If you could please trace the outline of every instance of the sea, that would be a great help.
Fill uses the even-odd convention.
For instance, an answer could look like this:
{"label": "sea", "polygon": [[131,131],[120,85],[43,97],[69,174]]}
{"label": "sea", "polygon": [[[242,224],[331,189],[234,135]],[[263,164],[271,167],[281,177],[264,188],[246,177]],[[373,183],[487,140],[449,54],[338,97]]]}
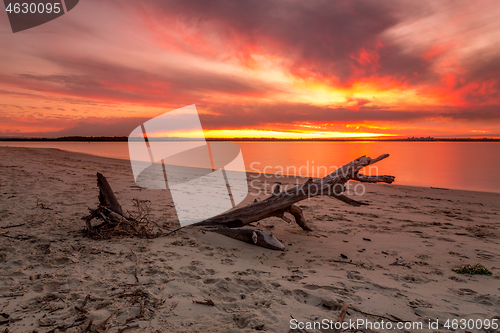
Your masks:
{"label": "sea", "polygon": [[[287,141],[283,142],[263,141],[253,141],[249,142],[234,142],[240,147],[247,171],[254,172],[261,172],[309,177],[321,177],[359,157],[365,155],[373,158],[386,153],[391,156],[374,165],[375,169],[371,168],[369,174],[392,175],[396,177],[394,184],[500,193],[500,142],[427,142],[387,141],[381,142],[365,141],[349,142]],[[0,146],[52,148],[106,157],[129,160],[128,142],[46,142],[6,141],[0,142]]]}

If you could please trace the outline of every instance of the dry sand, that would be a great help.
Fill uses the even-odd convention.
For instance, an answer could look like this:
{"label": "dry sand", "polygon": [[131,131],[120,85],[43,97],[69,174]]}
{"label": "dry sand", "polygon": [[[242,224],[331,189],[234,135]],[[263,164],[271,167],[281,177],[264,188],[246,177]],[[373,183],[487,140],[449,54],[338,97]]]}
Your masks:
{"label": "dry sand", "polygon": [[[125,332],[251,332],[258,330],[286,333],[290,331],[291,315],[299,321],[336,320],[343,302],[350,305],[345,320],[367,319],[375,323],[379,319],[360,312],[380,315],[396,320],[420,321],[471,318],[499,318],[500,300],[500,194],[376,184],[366,184],[367,193],[361,199],[370,202],[370,206],[355,208],[329,197],[320,197],[299,202],[315,232],[305,232],[296,225],[272,218],[259,222],[257,226],[274,234],[287,248],[286,252],[273,251],[188,227],[169,236],[153,239],[126,238],[107,240],[93,240],[83,236],[84,216],[97,205],[96,171],[102,172],[107,177],[125,209],[132,209],[132,198],[151,200],[155,221],[168,227],[173,215],[171,204],[160,191],[141,190],[134,185],[129,162],[56,150],[0,147],[0,331],[15,332],[80,332],[86,329],[113,332],[129,327]],[[457,274],[451,270],[459,265],[480,262],[492,272],[491,276]],[[192,303],[211,299],[215,306]],[[291,332],[315,332],[319,330],[308,329]],[[136,283],[134,272],[137,264],[137,274],[140,284]],[[349,257],[343,264],[341,254]]]}

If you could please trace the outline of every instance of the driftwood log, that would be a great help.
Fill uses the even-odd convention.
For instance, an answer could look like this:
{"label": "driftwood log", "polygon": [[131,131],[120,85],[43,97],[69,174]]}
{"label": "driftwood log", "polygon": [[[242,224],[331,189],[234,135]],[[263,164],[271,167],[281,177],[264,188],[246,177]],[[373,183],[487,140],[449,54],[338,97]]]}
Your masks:
{"label": "driftwood log", "polygon": [[[160,236],[162,232],[153,232],[154,226],[158,225],[154,222],[150,221],[147,216],[140,216],[136,219],[127,212],[124,212],[122,208],[106,178],[101,174],[97,172],[97,183],[99,190],[99,206],[95,209],[89,209],[90,213],[87,217],[84,217],[86,224],[86,228],[85,232],[91,237],[96,238],[109,238],[115,236],[134,236],[150,238]],[[91,222],[94,218],[102,221],[100,224],[93,226]]]}
{"label": "driftwood log", "polygon": [[246,225],[273,216],[278,217],[288,222],[291,222],[284,214],[288,211],[294,218],[296,223],[304,230],[312,231],[312,228],[308,225],[301,209],[294,204],[305,199],[320,195],[329,195],[348,204],[355,206],[367,205],[367,203],[354,200],[343,194],[346,181],[353,180],[374,183],[379,182],[392,183],[396,177],[390,176],[367,176],[359,173],[360,169],[389,157],[388,153],[374,159],[364,156],[355,160],[324,177],[315,181],[311,178],[303,184],[285,191],[280,191],[279,183],[275,188],[273,195],[262,201],[257,201],[249,205],[205,220],[195,224],[205,230],[219,233],[235,239],[243,240],[264,247],[283,250],[284,246],[270,234],[259,236],[256,229],[252,229],[258,234],[249,233],[250,228],[242,228]]}
{"label": "driftwood log", "polygon": [[[379,182],[392,183],[396,177],[390,176],[368,176],[359,173],[361,169],[387,158],[389,154],[385,154],[373,159],[363,156],[347,164],[324,177],[315,181],[311,178],[303,184],[282,192],[278,183],[270,197],[261,201],[255,201],[251,204],[193,224],[203,230],[218,233],[232,238],[275,250],[284,250],[285,248],[271,233],[244,226],[269,217],[278,217],[290,223],[291,221],[284,213],[290,213],[296,222],[303,230],[312,231],[305,218],[301,209],[294,204],[305,199],[321,195],[328,195],[350,205],[359,206],[369,204],[352,199],[344,194],[346,182],[350,180],[373,183]],[[88,232],[95,232],[96,228],[100,228],[111,224],[134,220],[124,213],[109,184],[104,176],[98,173],[98,185],[100,192],[99,198],[100,204],[97,210],[91,210],[91,214],[86,218]],[[92,227],[90,221],[96,217],[105,220],[101,225]]]}

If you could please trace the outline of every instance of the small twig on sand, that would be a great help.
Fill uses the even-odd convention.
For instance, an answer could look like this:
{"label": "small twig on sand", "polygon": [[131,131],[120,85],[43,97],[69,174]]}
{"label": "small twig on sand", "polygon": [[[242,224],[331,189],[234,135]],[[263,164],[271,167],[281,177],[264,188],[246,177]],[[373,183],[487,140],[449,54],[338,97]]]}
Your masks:
{"label": "small twig on sand", "polygon": [[91,331],[91,327],[93,322],[93,320],[90,320],[89,324],[81,331],[82,333],[86,332],[90,332]]}
{"label": "small twig on sand", "polygon": [[5,308],[6,307],[10,304],[10,301],[7,301],[7,303],[3,305],[3,306],[0,310],[2,313]]}
{"label": "small twig on sand", "polygon": [[144,318],[145,303],[144,300],[140,300],[139,309],[139,314],[133,317],[126,319],[126,321],[124,322],[128,323],[136,319]]}
{"label": "small twig on sand", "polygon": [[405,322],[405,321],[396,316],[386,313],[387,315],[391,317],[400,322]]}
{"label": "small twig on sand", "polygon": [[11,236],[7,234],[9,233],[8,231],[0,235],[1,236],[8,238],[19,240],[28,240],[34,238],[33,236],[27,236],[19,235]]}
{"label": "small twig on sand", "polygon": [[101,327],[102,326],[116,313],[112,313],[109,317],[102,322],[96,329],[96,331],[100,331],[99,330]]}
{"label": "small twig on sand", "polygon": [[[348,310],[349,305],[344,303],[342,306],[341,311],[338,318],[336,322],[340,324],[342,324],[347,313],[347,308]],[[336,324],[336,327],[334,330],[332,332],[338,333],[342,331],[341,330],[339,327],[338,329]],[[340,325],[338,325],[338,326],[342,326]]]}
{"label": "small twig on sand", "polygon": [[25,225],[25,223],[20,223],[22,224],[13,225],[3,226],[0,228],[4,229],[17,227]]}
{"label": "small twig on sand", "polygon": [[173,230],[167,233],[163,233],[160,235],[164,236],[167,236],[172,234],[178,231],[179,230],[180,230],[184,227],[180,227],[178,228]]}
{"label": "small twig on sand", "polygon": [[[153,282],[147,282],[145,283],[124,283],[119,285],[120,287],[124,287],[139,286],[146,286],[154,284]],[[167,281],[169,282],[173,280],[172,278],[171,280]]]}
{"label": "small twig on sand", "polygon": [[84,313],[88,312],[83,308],[85,307],[87,303],[90,298],[90,296],[88,293],[84,300],[81,306],[80,307],[76,306],[75,307],[76,310],[80,312]]}
{"label": "small twig on sand", "polygon": [[330,262],[341,263],[346,264],[350,264],[359,267],[368,268],[366,269],[371,269],[370,266],[364,263],[360,262],[347,261],[343,260],[330,259]]}
{"label": "small twig on sand", "polygon": [[177,306],[179,302],[180,301],[177,301],[173,303],[170,309],[170,311],[173,311]]}
{"label": "small twig on sand", "polygon": [[204,301],[200,301],[194,300],[191,302],[198,304],[210,306],[215,306],[215,303],[210,299],[205,299]]}
{"label": "small twig on sand", "polygon": [[339,260],[334,259],[330,259],[331,262],[340,263],[350,264],[353,265],[357,265],[357,264],[351,261]]}
{"label": "small twig on sand", "polygon": [[338,322],[342,323],[344,319],[347,312],[348,306],[349,308],[348,304],[343,304],[340,314],[337,320],[337,322]]}
{"label": "small twig on sand", "polygon": [[138,267],[139,263],[139,259],[137,254],[133,251],[132,247],[133,245],[130,248],[131,252],[135,255],[136,259],[136,264],[134,274],[135,278],[137,282],[138,284],[139,282],[139,280],[137,274]]}

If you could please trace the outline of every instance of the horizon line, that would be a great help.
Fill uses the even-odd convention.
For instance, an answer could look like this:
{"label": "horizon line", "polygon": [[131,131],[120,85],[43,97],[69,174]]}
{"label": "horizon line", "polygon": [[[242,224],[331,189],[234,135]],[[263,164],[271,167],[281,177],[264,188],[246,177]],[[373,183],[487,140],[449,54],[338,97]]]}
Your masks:
{"label": "horizon line", "polygon": [[[166,137],[148,138],[149,141],[204,141],[249,141],[253,142],[260,141],[340,141],[344,142],[349,141],[430,141],[500,141],[500,137],[439,137],[425,136],[415,137],[417,136],[407,137],[400,136],[398,137],[361,137],[339,138],[243,138],[193,138],[171,137]],[[101,142],[113,141],[117,142],[134,141],[129,139],[127,136],[65,136],[63,137],[50,137],[46,138],[40,137],[0,137],[0,141],[55,141],[82,142],[86,141]]]}

